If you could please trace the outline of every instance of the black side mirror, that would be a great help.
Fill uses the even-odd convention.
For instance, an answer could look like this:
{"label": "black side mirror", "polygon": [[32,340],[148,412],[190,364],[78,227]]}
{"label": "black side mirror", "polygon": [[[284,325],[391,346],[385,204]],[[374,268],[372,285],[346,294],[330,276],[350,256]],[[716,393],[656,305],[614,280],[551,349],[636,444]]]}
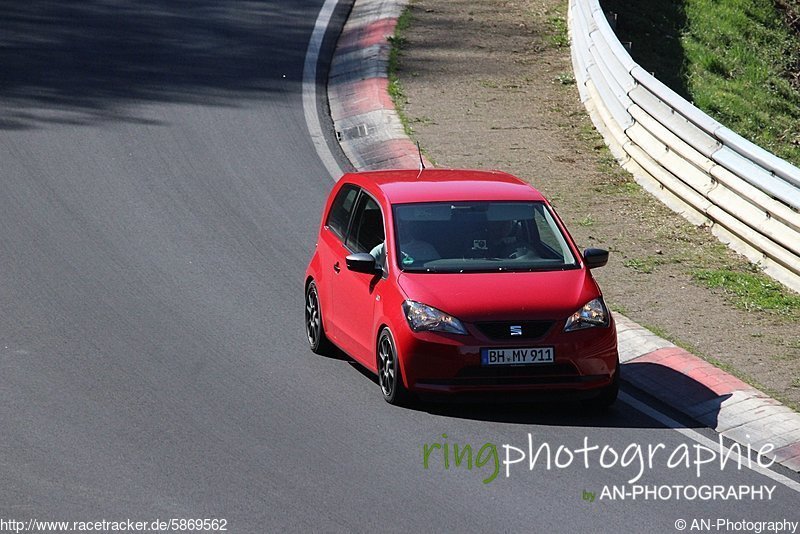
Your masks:
{"label": "black side mirror", "polygon": [[602,249],[592,248],[587,248],[584,252],[584,260],[587,268],[591,269],[601,267],[607,264],[609,255],[608,251]]}
{"label": "black side mirror", "polygon": [[376,265],[375,258],[371,255],[367,253],[357,253],[346,256],[346,265],[349,270],[356,272],[375,275],[374,274],[380,272]]}

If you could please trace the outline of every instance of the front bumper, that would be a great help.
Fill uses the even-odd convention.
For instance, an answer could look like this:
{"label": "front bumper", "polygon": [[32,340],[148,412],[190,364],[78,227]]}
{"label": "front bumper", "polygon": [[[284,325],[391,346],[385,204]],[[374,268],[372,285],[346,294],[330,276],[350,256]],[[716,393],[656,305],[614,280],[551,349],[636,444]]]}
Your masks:
{"label": "front bumper", "polygon": [[[472,327],[468,327],[470,334],[465,336],[430,332],[413,332],[407,327],[396,333],[398,351],[405,384],[408,389],[421,394],[514,393],[550,393],[564,395],[576,399],[592,397],[611,384],[618,367],[618,356],[616,330],[612,319],[608,327],[586,329],[573,332],[562,332],[562,325],[557,325],[540,338],[517,341],[489,339]],[[527,365],[481,366],[481,348],[511,348],[515,347],[554,347],[554,363]]]}

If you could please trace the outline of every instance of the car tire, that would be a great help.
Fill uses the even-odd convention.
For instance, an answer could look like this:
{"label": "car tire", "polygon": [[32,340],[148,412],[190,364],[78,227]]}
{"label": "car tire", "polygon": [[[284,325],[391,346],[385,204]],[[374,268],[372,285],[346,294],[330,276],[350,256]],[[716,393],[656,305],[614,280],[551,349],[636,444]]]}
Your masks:
{"label": "car tire", "polygon": [[615,402],[618,396],[620,379],[619,380],[620,370],[619,362],[618,362],[613,376],[611,384],[603,388],[600,394],[591,399],[584,401],[584,407],[596,413],[601,413],[607,411]]}
{"label": "car tire", "polygon": [[377,345],[377,356],[378,380],[384,400],[389,403],[395,405],[404,405],[408,403],[410,399],[409,393],[404,386],[399,364],[396,347],[393,337],[389,329],[384,326],[379,335]]}
{"label": "car tire", "polygon": [[316,283],[312,280],[308,285],[305,296],[305,327],[307,338],[310,348],[314,353],[324,355],[331,353],[332,345],[325,333],[323,323],[320,302]]}

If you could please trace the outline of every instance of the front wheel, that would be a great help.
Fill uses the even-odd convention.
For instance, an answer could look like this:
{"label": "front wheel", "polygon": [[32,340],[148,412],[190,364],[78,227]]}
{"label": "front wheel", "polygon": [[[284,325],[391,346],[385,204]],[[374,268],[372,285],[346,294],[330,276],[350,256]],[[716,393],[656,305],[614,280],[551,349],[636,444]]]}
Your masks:
{"label": "front wheel", "polygon": [[311,281],[308,286],[305,297],[305,327],[308,341],[311,351],[317,354],[327,354],[332,347],[324,331],[322,319],[322,315],[318,292],[315,281]]}
{"label": "front wheel", "polygon": [[383,328],[379,336],[377,347],[378,380],[380,385],[384,400],[393,405],[401,405],[407,403],[409,399],[409,395],[403,384],[396,348],[392,335],[388,328]]}
{"label": "front wheel", "polygon": [[584,407],[593,412],[598,413],[606,411],[614,404],[618,397],[620,378],[620,366],[618,362],[612,381],[608,386],[604,387],[599,395],[591,399],[584,401]]}

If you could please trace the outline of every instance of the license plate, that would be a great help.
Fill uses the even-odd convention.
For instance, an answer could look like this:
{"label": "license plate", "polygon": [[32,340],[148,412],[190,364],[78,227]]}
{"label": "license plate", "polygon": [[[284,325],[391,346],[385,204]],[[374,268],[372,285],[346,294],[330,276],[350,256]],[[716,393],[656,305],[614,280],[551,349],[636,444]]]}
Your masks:
{"label": "license plate", "polygon": [[485,348],[481,349],[481,362],[483,366],[506,365],[525,365],[554,363],[554,351],[553,347],[543,347],[523,348]]}

